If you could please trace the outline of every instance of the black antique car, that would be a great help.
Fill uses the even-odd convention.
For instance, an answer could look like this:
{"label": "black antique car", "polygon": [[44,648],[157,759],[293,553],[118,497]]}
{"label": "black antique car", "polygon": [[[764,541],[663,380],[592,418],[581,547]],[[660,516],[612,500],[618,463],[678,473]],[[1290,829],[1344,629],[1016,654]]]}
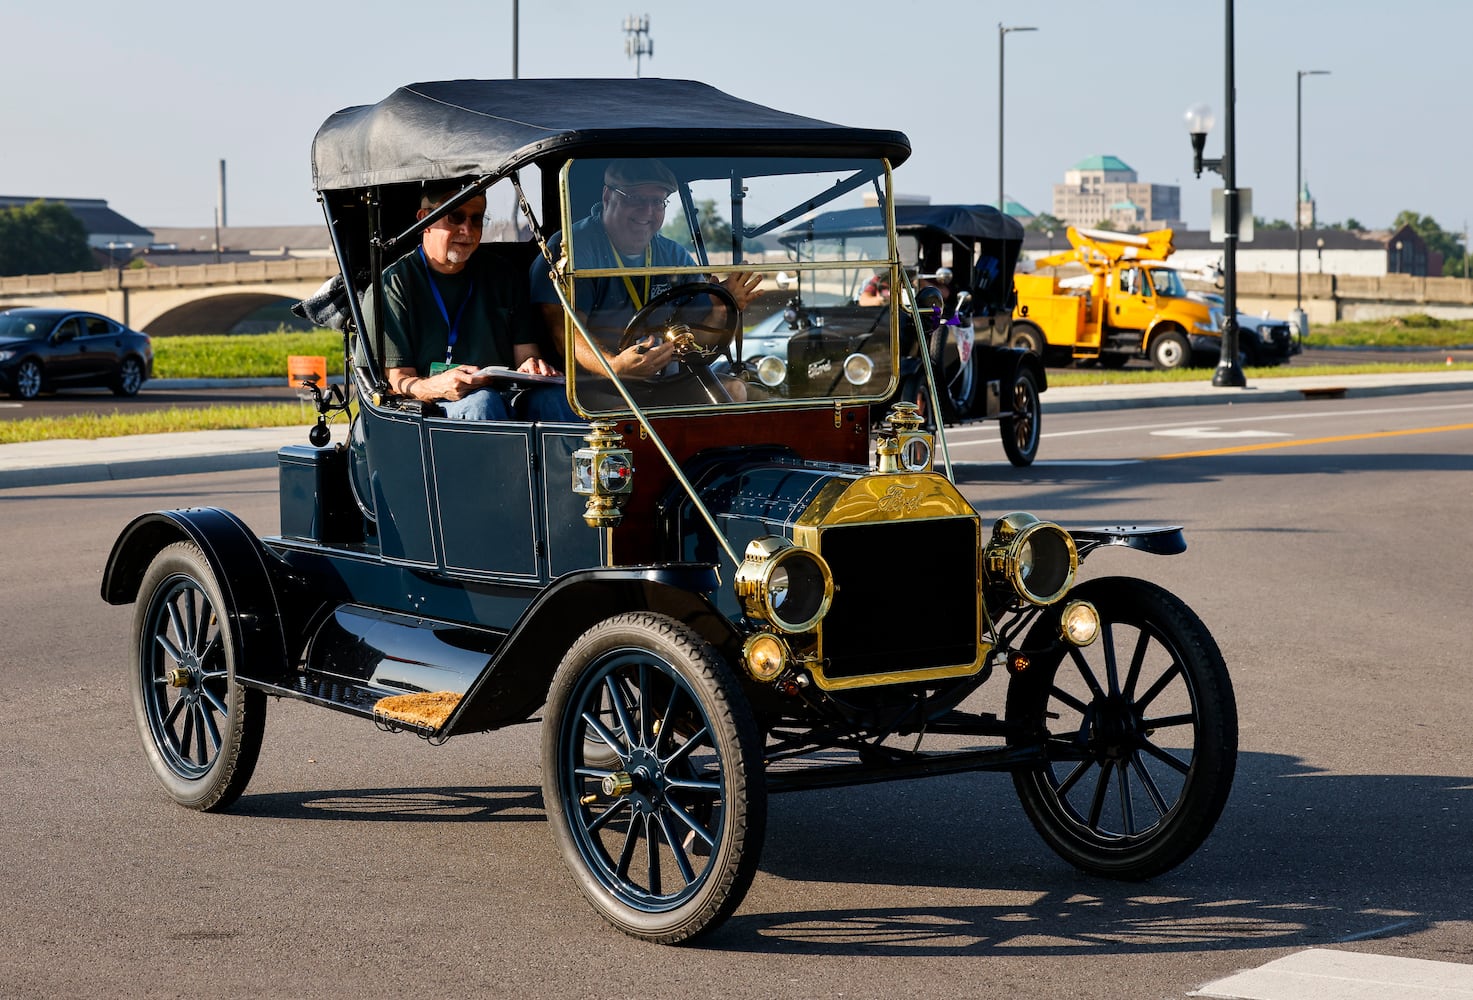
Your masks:
{"label": "black antique car", "polygon": [[[838,126],[744,102],[695,82],[641,79],[424,82],[330,117],[313,142],[313,172],[348,293],[340,297],[352,400],[323,389],[311,442],[280,451],[280,533],[260,538],[232,513],[211,506],[147,513],[126,526],[108,559],[100,591],[108,603],[136,603],[129,682],[144,750],[167,794],[190,809],[224,810],[244,791],[258,759],[268,698],[294,698],[436,743],[530,721],[541,722],[543,799],[550,828],[582,892],[609,923],[638,938],[673,944],[716,927],[738,906],[758,867],[770,793],[976,771],[1009,771],[1025,812],[1051,849],[1089,874],[1136,881],[1161,874],[1190,856],[1212,829],[1228,797],[1236,761],[1237,719],[1228,671],[1209,631],[1181,599],[1139,578],[1076,579],[1081,559],[1102,546],[1172,555],[1186,548],[1178,527],[1065,527],[1021,511],[978,512],[935,463],[936,442],[913,403],[897,402],[873,435],[869,409],[892,395],[899,378],[898,310],[845,360],[882,378],[752,382],[732,345],[742,326],[712,278],[731,271],[801,273],[812,288],[843,282],[854,267],[815,241],[797,261],[769,249],[822,213],[855,207],[869,191],[888,250],[873,262],[897,289],[906,279],[895,247],[891,172],[910,152],[901,132]],[[636,343],[649,334],[676,345],[685,394],[625,384],[605,361],[598,372],[569,363],[565,391],[587,423],[447,420],[437,405],[395,395],[383,374],[383,331],[366,323],[365,302],[383,302],[383,268],[416,245],[422,230],[485,190],[530,234],[480,245],[510,268],[550,272],[564,311],[560,355],[597,343],[582,279],[601,276],[640,285],[672,272],[686,279],[651,297],[615,336]],[[659,158],[678,184],[665,232],[685,221],[691,264],[598,267],[597,247],[552,245],[598,199],[612,158]],[[422,182],[465,177],[460,192],[416,222]],[[715,201],[730,235],[713,246],[696,223]],[[331,443],[331,425],[350,418],[345,441]]]}
{"label": "black antique car", "polygon": [[[801,260],[820,245],[836,260],[854,261],[844,281],[826,287],[805,279],[803,271],[779,272],[778,285],[789,294],[781,308],[746,334],[742,353],[757,380],[779,384],[814,372],[839,372],[850,343],[887,322],[892,306],[898,310],[900,326],[899,380],[886,404],[875,409],[881,420],[892,401],[913,401],[933,426],[937,413],[946,425],[981,419],[997,419],[1006,455],[1015,466],[1029,466],[1037,455],[1042,423],[1040,395],[1047,387],[1045,370],[1036,355],[1008,346],[1005,329],[1013,304],[1012,276],[1023,241],[1023,226],[989,205],[899,205],[893,208],[897,252],[905,266],[905,280],[893,297],[886,267],[870,265],[887,256],[889,235],[885,219],[872,210],[847,208],[822,213],[782,238],[791,260]],[[929,383],[919,352],[929,348],[934,384]]]}

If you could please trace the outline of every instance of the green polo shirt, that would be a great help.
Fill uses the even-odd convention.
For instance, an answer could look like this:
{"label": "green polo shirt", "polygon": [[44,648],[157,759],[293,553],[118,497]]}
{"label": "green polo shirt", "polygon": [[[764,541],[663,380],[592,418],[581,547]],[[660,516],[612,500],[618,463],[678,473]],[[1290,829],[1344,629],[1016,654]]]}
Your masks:
{"label": "green polo shirt", "polygon": [[[431,271],[418,249],[392,264],[384,273],[384,296],[386,315],[384,369],[410,367],[427,376],[433,363],[515,366],[514,345],[538,343],[538,330],[528,296],[526,275],[513,268],[497,267],[490,254],[475,253],[461,272],[450,276]],[[373,296],[366,296],[365,318],[372,330]],[[455,332],[454,344],[449,343],[452,324]]]}

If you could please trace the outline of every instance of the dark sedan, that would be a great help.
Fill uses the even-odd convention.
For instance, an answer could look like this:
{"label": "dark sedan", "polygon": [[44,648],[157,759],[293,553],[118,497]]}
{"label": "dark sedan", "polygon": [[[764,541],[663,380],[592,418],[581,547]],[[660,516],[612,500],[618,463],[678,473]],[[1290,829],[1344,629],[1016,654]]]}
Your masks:
{"label": "dark sedan", "polygon": [[0,387],[14,398],[32,399],[42,392],[75,387],[103,386],[120,396],[133,396],[152,374],[153,351],[150,337],[96,313],[44,308],[16,308],[0,311]]}

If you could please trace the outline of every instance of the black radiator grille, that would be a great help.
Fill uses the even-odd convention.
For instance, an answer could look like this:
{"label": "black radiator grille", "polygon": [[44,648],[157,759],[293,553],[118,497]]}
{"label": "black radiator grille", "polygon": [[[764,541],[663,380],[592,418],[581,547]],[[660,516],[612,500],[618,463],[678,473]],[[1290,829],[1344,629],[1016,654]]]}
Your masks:
{"label": "black radiator grille", "polygon": [[825,674],[833,679],[970,664],[976,660],[978,637],[978,521],[967,517],[831,527],[821,532],[820,552],[831,568],[837,589],[830,610],[821,623]]}

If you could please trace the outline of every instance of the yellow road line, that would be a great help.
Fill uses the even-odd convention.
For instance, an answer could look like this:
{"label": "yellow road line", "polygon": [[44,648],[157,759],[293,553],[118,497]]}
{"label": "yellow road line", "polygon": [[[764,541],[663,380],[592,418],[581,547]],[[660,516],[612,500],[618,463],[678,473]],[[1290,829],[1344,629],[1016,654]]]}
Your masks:
{"label": "yellow road line", "polygon": [[1391,437],[1465,430],[1473,430],[1473,424],[1460,424],[1440,427],[1381,432],[1320,438],[1241,445],[1214,449],[1154,456],[1154,460],[1165,460],[1242,453],[1284,448]]}

